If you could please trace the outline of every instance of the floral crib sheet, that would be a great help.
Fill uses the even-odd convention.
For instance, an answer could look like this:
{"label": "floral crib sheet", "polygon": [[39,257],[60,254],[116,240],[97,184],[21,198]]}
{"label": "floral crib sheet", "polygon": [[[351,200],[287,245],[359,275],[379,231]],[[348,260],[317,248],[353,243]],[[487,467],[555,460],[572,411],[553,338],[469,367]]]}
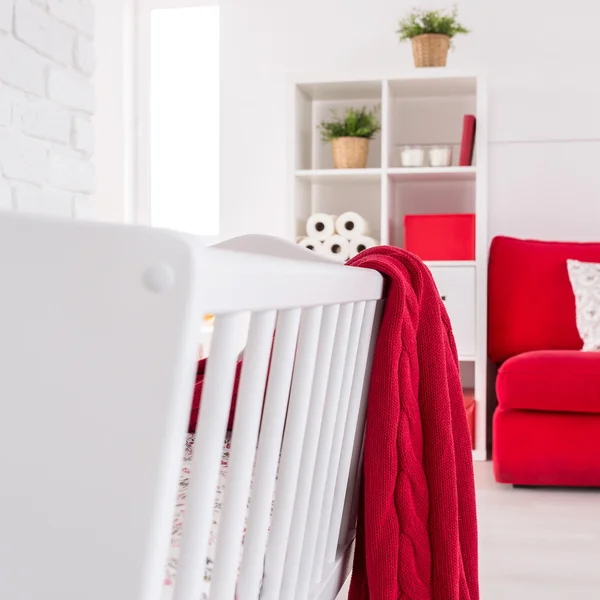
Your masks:
{"label": "floral crib sheet", "polygon": [[[169,600],[173,597],[182,533],[182,526],[186,508],[188,487],[195,434],[188,434],[186,440],[185,451],[180,475],[178,492],[172,530],[171,544],[165,577],[163,593],[160,600]],[[204,568],[204,583],[202,591],[201,600],[207,600],[210,587],[210,583],[216,546],[215,542],[219,524],[226,478],[228,469],[230,452],[230,440],[226,439],[224,443],[218,482],[213,513],[213,518],[210,533],[208,553],[206,564]]]}
{"label": "floral crib sheet", "polygon": [[[190,465],[192,458],[195,434],[187,434],[185,452],[180,475],[178,492],[172,531],[171,543],[161,600],[172,600],[173,596],[182,534],[182,527],[185,514],[188,487],[190,475]],[[213,512],[213,518],[210,532],[207,559],[204,569],[204,579],[202,592],[200,600],[208,600],[216,546],[216,542],[229,464],[231,442],[227,438],[224,443]]]}

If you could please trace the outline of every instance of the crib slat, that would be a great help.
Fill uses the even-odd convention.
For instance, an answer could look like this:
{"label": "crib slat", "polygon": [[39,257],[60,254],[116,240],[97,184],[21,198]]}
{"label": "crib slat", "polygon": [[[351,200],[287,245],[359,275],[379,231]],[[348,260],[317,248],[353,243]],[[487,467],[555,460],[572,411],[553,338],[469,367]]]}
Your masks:
{"label": "crib slat", "polygon": [[[356,436],[362,437],[366,412],[366,404],[370,372],[369,356],[371,347],[371,336],[373,329],[376,305],[376,301],[371,301],[366,304],[359,338],[357,355],[349,401],[347,418],[342,440],[339,464],[336,470],[337,475],[334,491],[332,508],[326,547],[324,564],[328,564],[335,560],[340,537],[340,528],[342,521],[342,515],[348,487],[353,490],[353,483],[349,481],[350,471],[353,460],[353,452]],[[341,534],[346,536],[346,528]]]}
{"label": "crib slat", "polygon": [[328,463],[329,465],[321,513],[317,545],[315,551],[312,580],[318,582],[322,580],[325,564],[325,554],[335,486],[340,459],[340,455],[346,423],[350,395],[355,369],[359,342],[366,302],[360,302],[355,304],[349,338],[342,385],[334,431]]}
{"label": "crib slat", "polygon": [[354,307],[354,304],[343,304],[340,309],[335,337],[333,353],[319,438],[317,456],[313,476],[308,513],[310,517],[306,525],[304,540],[297,585],[296,598],[306,598],[310,586],[315,547],[317,542],[321,508],[326,481],[332,439],[342,382]]}
{"label": "crib slat", "polygon": [[313,379],[322,313],[322,307],[303,309],[295,364],[291,388],[288,412],[283,442],[278,481],[276,486],[275,501],[272,523],[265,560],[264,584],[260,600],[281,600],[279,595],[296,491],[298,474]]}
{"label": "crib slat", "polygon": [[291,529],[289,538],[280,598],[293,598],[295,592],[299,570],[303,542],[307,519],[313,475],[318,447],[319,436],[330,369],[334,342],[339,312],[339,304],[324,308],[315,372],[299,473]]}
{"label": "crib slat", "polygon": [[259,596],[264,567],[264,556],[267,543],[273,495],[275,488],[276,478],[293,368],[301,313],[300,309],[280,311],[278,319],[262,423],[256,456],[255,473],[244,548],[237,589],[238,600],[256,600]]}
{"label": "crib slat", "polygon": [[210,356],[208,360],[201,401],[200,413],[197,425],[188,492],[188,500],[183,528],[178,569],[175,585],[175,600],[187,600],[200,597],[203,581],[210,527],[217,484],[220,462],[230,407],[238,352],[236,341],[245,322],[244,316],[240,314],[230,314],[216,317]]}
{"label": "crib slat", "polygon": [[358,462],[353,487],[349,489],[349,493],[344,507],[343,522],[347,524],[346,529],[347,533],[346,540],[350,539],[352,533],[352,538],[356,533],[356,529],[360,497],[360,487],[362,484],[362,471],[361,466],[363,462],[364,444],[364,433],[359,441]]}
{"label": "crib slat", "polygon": [[[359,352],[364,351],[364,330],[368,325],[370,318],[369,314],[372,309],[373,313],[370,336],[368,343],[366,362],[364,368],[365,380],[362,387],[362,396],[359,400],[357,423],[353,433],[351,451],[350,464],[346,486],[347,490],[342,501],[342,513],[339,534],[338,545],[346,543],[350,538],[350,528],[354,532],[358,507],[359,485],[360,487],[362,457],[370,377],[383,306],[383,304],[374,301],[367,304],[361,337]],[[346,456],[346,437],[342,457]]]}
{"label": "crib slat", "polygon": [[242,542],[259,427],[262,412],[265,387],[273,339],[276,316],[276,311],[264,311],[252,315],[246,349],[244,355],[231,442],[229,468],[217,542],[214,567],[210,589],[210,597],[223,600],[233,600],[235,591],[240,552]]}

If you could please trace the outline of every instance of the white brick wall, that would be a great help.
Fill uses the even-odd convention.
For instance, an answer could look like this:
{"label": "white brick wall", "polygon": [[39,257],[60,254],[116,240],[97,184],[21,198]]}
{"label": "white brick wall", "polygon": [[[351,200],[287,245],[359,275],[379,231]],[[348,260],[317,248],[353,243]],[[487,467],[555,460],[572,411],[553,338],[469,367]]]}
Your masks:
{"label": "white brick wall", "polygon": [[93,198],[95,179],[92,157],[94,149],[94,135],[91,118],[94,111],[94,97],[92,81],[95,65],[93,38],[94,28],[93,0],[0,0],[0,210],[5,209],[87,219],[93,217]]}

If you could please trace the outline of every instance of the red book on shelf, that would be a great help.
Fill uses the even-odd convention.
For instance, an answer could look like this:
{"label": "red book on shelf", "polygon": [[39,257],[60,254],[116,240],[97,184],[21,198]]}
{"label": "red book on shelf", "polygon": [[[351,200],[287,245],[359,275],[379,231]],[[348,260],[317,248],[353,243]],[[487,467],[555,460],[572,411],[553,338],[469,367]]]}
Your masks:
{"label": "red book on shelf", "polygon": [[476,121],[475,115],[468,115],[464,115],[462,137],[460,149],[459,166],[470,166],[472,163],[475,137]]}

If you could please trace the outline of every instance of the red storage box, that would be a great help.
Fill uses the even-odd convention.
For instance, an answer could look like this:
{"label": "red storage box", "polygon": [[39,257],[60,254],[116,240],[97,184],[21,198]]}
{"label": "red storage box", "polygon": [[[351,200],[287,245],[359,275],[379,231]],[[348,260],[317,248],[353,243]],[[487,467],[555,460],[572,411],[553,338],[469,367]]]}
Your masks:
{"label": "red storage box", "polygon": [[475,403],[474,390],[463,390],[463,393],[468,425],[471,438],[471,442],[472,448],[475,448]]}
{"label": "red storage box", "polygon": [[442,215],[408,215],[404,216],[405,238],[405,249],[415,254],[425,261],[475,260],[475,214],[444,214]]}

